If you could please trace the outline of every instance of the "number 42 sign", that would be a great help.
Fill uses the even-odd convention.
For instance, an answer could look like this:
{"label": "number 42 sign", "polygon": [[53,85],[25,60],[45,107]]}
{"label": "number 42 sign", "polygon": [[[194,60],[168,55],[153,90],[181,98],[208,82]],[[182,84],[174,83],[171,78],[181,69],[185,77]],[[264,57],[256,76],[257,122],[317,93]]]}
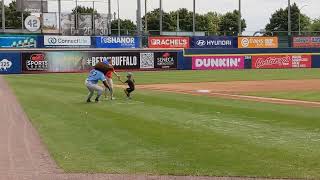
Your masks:
{"label": "number 42 sign", "polygon": [[40,19],[38,17],[34,16],[29,16],[25,19],[24,24],[25,26],[28,31],[34,32],[39,30],[41,25]]}

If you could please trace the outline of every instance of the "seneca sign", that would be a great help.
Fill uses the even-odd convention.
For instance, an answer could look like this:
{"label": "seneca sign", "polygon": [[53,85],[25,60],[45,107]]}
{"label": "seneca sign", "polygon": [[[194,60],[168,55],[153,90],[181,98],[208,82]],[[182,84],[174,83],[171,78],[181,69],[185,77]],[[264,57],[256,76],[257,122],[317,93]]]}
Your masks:
{"label": "seneca sign", "polygon": [[192,60],[192,69],[195,70],[206,70],[225,69],[244,69],[244,56],[200,56],[198,57],[193,57]]}

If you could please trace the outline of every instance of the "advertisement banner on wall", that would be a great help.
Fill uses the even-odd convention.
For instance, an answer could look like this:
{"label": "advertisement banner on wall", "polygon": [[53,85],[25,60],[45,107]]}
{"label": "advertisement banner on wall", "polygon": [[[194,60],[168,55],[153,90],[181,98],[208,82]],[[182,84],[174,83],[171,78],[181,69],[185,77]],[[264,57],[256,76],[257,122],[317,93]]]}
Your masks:
{"label": "advertisement banner on wall", "polygon": [[40,37],[34,36],[0,36],[0,47],[3,48],[35,48],[40,47],[39,38]]}
{"label": "advertisement banner on wall", "polygon": [[177,69],[178,55],[178,53],[176,52],[142,52],[144,53],[140,53],[140,69],[154,69],[152,68],[159,69]]}
{"label": "advertisement banner on wall", "polygon": [[320,37],[293,37],[293,47],[298,48],[319,48],[320,46]]}
{"label": "advertisement banner on wall", "polygon": [[192,57],[192,69],[195,70],[210,70],[229,69],[244,69],[244,56],[199,56],[195,57]]}
{"label": "advertisement banner on wall", "polygon": [[134,37],[116,36],[99,36],[94,38],[95,42],[95,47],[98,48],[139,48],[140,46],[140,41],[139,37]]}
{"label": "advertisement banner on wall", "polygon": [[236,38],[234,37],[222,36],[224,37],[214,36],[194,36],[196,37],[192,37],[191,46],[193,48],[235,48],[237,47]]}
{"label": "advertisement banner on wall", "polygon": [[20,54],[18,53],[0,53],[0,74],[16,74],[21,73],[21,63]]}
{"label": "advertisement banner on wall", "polygon": [[90,47],[91,45],[91,37],[89,36],[44,36],[44,46],[47,47]]}
{"label": "advertisement banner on wall", "polygon": [[190,41],[189,37],[149,37],[148,40],[148,47],[151,48],[189,48],[190,46]]}
{"label": "advertisement banner on wall", "polygon": [[139,69],[140,65],[139,63],[140,59],[140,54],[137,52],[118,52],[114,53],[106,52],[80,52],[75,51],[73,52],[70,51],[66,52],[56,52],[34,53],[22,53],[22,68],[23,72],[80,72],[89,70],[99,62],[101,62],[110,59],[112,60],[112,65],[117,69]]}
{"label": "advertisement banner on wall", "polygon": [[252,56],[252,69],[276,69],[295,68],[311,68],[312,62],[311,55],[271,55],[267,56]]}
{"label": "advertisement banner on wall", "polygon": [[152,52],[140,53],[139,51],[133,52],[92,52],[68,51],[66,52],[48,52],[22,53],[22,71],[25,73],[55,72],[81,72],[88,71],[99,62],[111,59],[113,66],[117,69],[152,69],[156,68],[167,69],[177,69],[177,52]]}
{"label": "advertisement banner on wall", "polygon": [[239,37],[238,40],[238,48],[278,48],[279,44],[278,43],[278,37]]}

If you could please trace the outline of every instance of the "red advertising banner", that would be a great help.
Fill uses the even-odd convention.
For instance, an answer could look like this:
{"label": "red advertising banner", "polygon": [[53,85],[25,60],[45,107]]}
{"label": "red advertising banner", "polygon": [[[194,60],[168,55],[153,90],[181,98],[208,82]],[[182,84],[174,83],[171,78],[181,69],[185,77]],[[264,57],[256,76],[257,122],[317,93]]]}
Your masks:
{"label": "red advertising banner", "polygon": [[244,56],[199,56],[195,57],[192,57],[192,69],[195,70],[210,70],[229,69],[244,69]]}
{"label": "red advertising banner", "polygon": [[293,47],[298,48],[319,48],[320,46],[320,37],[293,37]]}
{"label": "red advertising banner", "polygon": [[268,56],[252,56],[252,69],[276,69],[295,68],[311,68],[312,58],[311,60],[311,55],[270,55]]}
{"label": "red advertising banner", "polygon": [[190,42],[189,37],[149,37],[148,40],[149,48],[189,48],[190,46]]}

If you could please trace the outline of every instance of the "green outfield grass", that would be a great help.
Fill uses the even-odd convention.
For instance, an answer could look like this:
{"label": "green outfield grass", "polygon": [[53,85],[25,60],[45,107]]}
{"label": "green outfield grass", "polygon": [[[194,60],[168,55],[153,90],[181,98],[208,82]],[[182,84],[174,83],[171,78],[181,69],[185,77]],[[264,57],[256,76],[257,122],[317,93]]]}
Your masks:
{"label": "green outfield grass", "polygon": [[[146,84],[169,83],[199,82],[229,81],[238,81],[261,80],[280,80],[303,79],[316,79],[320,78],[320,69],[284,69],[280,70],[276,69],[274,70],[236,70],[206,71],[177,71],[143,72],[134,72],[134,76],[138,84]],[[35,80],[45,80],[49,78],[56,78],[56,77],[72,81],[74,78],[82,82],[86,78],[87,74],[69,74],[66,76],[63,74],[49,74],[45,76],[30,76],[29,79],[31,78]],[[125,76],[125,72],[121,72],[120,75]]]}
{"label": "green outfield grass", "polygon": [[[54,159],[67,172],[89,172],[151,174],[229,176],[280,177],[301,178],[320,178],[320,111],[316,108],[280,105],[265,103],[251,102],[187,95],[139,90],[134,93],[134,100],[126,101],[121,90],[117,89],[118,100],[112,102],[104,101],[98,104],[85,104],[84,100],[87,92],[84,86],[84,74],[50,74],[46,75],[18,75],[6,76],[6,79],[14,90],[32,122],[39,132]],[[153,83],[211,81],[258,80],[281,79],[305,79],[318,78],[320,70],[262,70],[260,71],[223,71],[143,72],[135,73],[136,81],[141,84]]]}

